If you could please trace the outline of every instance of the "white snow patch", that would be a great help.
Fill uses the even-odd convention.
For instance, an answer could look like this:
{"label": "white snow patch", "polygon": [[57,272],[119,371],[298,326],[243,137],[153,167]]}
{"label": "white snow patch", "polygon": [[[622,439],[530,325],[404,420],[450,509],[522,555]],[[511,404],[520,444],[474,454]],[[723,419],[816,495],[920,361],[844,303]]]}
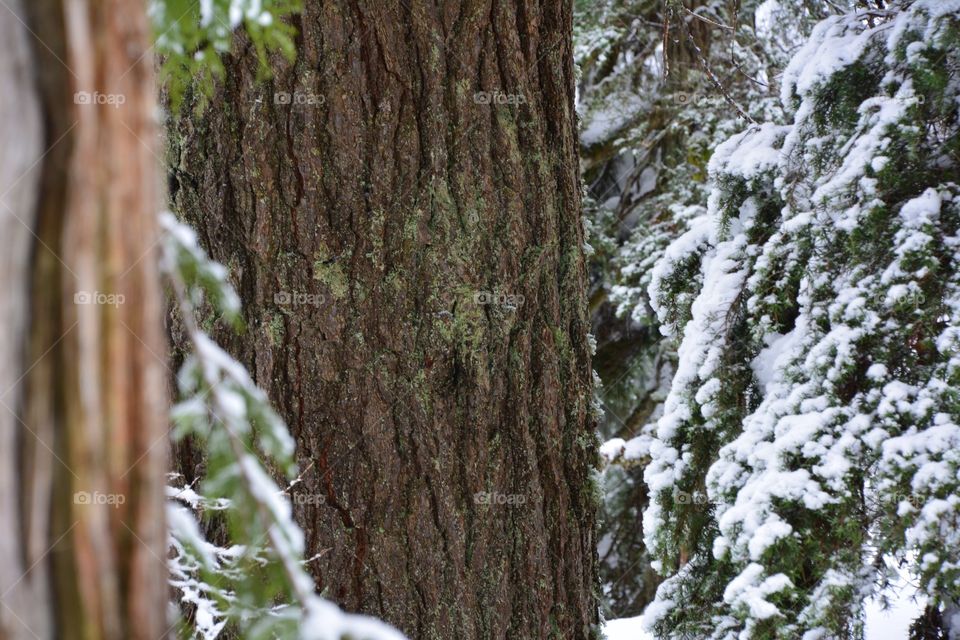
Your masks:
{"label": "white snow patch", "polygon": [[646,631],[643,625],[643,615],[630,618],[624,618],[606,621],[603,628],[604,637],[608,640],[653,640],[653,636]]}

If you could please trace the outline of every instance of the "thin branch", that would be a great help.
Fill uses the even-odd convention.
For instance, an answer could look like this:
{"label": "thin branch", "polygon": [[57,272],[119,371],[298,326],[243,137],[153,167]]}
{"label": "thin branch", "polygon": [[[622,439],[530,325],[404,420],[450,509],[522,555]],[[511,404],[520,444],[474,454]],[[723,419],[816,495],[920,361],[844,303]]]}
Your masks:
{"label": "thin branch", "polygon": [[734,28],[728,25],[718,22],[709,19],[691,10],[685,6],[682,8],[690,15],[706,23],[720,28],[729,30],[730,31],[734,31]]}
{"label": "thin branch", "polygon": [[710,68],[703,55],[702,51],[695,41],[691,34],[687,33],[687,37],[697,54],[698,59],[703,69],[728,103],[737,111],[739,115],[747,120],[752,124],[757,124],[757,122],[731,97],[726,89]]}

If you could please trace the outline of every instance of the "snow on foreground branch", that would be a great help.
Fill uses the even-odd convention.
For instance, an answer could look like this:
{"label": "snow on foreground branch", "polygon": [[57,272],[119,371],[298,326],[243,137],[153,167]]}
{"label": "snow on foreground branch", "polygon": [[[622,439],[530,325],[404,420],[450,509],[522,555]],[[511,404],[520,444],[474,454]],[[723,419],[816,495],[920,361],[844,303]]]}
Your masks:
{"label": "snow on foreground branch", "polygon": [[915,577],[928,604],[924,622],[948,627],[960,601],[960,176],[960,1],[919,0],[895,5],[883,16],[843,15],[821,22],[784,73],[781,98],[793,124],[755,126],[718,147],[710,164],[712,187],[706,215],[690,223],[688,232],[673,243],[653,270],[649,293],[665,333],[677,339],[679,362],[657,429],[642,445],[652,459],[644,476],[654,500],[644,516],[645,537],[666,580],[643,618],[658,637],[733,638],[855,638],[861,634],[865,600],[884,592],[902,566]]}
{"label": "snow on foreground branch", "polygon": [[[162,267],[169,278],[190,351],[177,379],[182,401],[173,409],[177,439],[189,435],[204,449],[207,475],[198,494],[192,487],[169,488],[170,560],[171,584],[192,616],[192,625],[184,625],[184,636],[213,640],[227,627],[247,638],[300,638],[306,640],[403,640],[402,634],[374,618],[348,614],[315,594],[313,581],[304,568],[304,535],[293,520],[289,500],[262,465],[268,464],[291,479],[295,478],[294,443],[280,417],[274,412],[265,393],[254,384],[244,367],[218,346],[200,329],[196,313],[206,298],[214,311],[237,327],[241,306],[222,266],[209,260],[198,244],[195,233],[166,212],[160,219],[165,234]],[[213,544],[204,537],[193,512],[212,517],[215,523],[225,525],[229,546]]]}

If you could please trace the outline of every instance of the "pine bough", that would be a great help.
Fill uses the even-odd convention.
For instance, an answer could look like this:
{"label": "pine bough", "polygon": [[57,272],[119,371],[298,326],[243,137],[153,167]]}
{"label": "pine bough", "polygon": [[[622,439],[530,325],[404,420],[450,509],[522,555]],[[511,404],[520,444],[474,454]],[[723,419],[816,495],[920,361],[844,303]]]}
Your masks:
{"label": "pine bough", "polygon": [[853,13],[824,20],[785,70],[781,99],[793,123],[756,125],[719,146],[710,163],[712,189],[706,213],[666,250],[652,272],[649,295],[665,333],[677,341],[679,362],[662,415],[648,443],[651,460],[644,477],[654,498],[644,517],[645,539],[666,579],[646,613],[646,624],[661,638],[856,638],[862,633],[862,604],[895,578],[895,564],[908,568],[932,607],[943,612],[947,626],[960,598],[960,171],[960,1],[918,0],[865,14]]}
{"label": "pine bough", "polygon": [[[170,282],[190,350],[177,379],[181,401],[174,407],[175,438],[192,437],[205,454],[206,474],[199,492],[191,486],[170,487],[168,509],[170,548],[170,583],[179,598],[181,607],[189,613],[190,621],[180,623],[181,636],[213,640],[227,629],[246,638],[299,638],[305,640],[404,640],[400,633],[374,618],[347,614],[315,594],[313,581],[304,568],[304,535],[292,518],[290,502],[264,465],[295,482],[294,443],[282,419],[273,411],[264,392],[254,384],[245,368],[213,342],[198,326],[197,311],[206,300],[220,317],[237,324],[241,306],[222,266],[210,261],[198,245],[195,233],[166,212],[162,217],[164,236],[162,267]],[[226,544],[215,544],[204,538],[196,516],[217,518],[225,527]]]}

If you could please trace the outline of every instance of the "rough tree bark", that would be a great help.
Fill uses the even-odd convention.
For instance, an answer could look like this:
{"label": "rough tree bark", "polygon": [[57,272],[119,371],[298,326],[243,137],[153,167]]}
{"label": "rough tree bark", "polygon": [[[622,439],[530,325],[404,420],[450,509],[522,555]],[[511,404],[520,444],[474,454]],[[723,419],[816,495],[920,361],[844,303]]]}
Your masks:
{"label": "rough tree bark", "polygon": [[156,354],[163,354],[162,305],[154,257],[158,166],[151,145],[156,141],[152,65],[144,5],[123,0],[41,0],[28,3],[6,0],[0,7],[0,220],[3,340],[0,344],[0,590],[0,638],[157,639],[163,637],[166,625],[165,550],[163,495],[166,443],[165,374]]}
{"label": "rough tree bark", "polygon": [[330,597],[348,609],[379,615],[415,638],[586,638],[597,619],[593,467],[595,459],[571,43],[572,13],[570,1],[488,0],[404,3],[309,0],[296,25],[300,32],[296,62],[275,61],[272,82],[257,82],[256,52],[242,41],[225,60],[227,75],[199,116],[188,107],[171,140],[171,184],[176,208],[199,232],[211,255],[231,267],[243,299],[248,333],[231,343],[289,422],[297,442],[303,481],[295,489],[296,516],[307,532],[311,571]]}

